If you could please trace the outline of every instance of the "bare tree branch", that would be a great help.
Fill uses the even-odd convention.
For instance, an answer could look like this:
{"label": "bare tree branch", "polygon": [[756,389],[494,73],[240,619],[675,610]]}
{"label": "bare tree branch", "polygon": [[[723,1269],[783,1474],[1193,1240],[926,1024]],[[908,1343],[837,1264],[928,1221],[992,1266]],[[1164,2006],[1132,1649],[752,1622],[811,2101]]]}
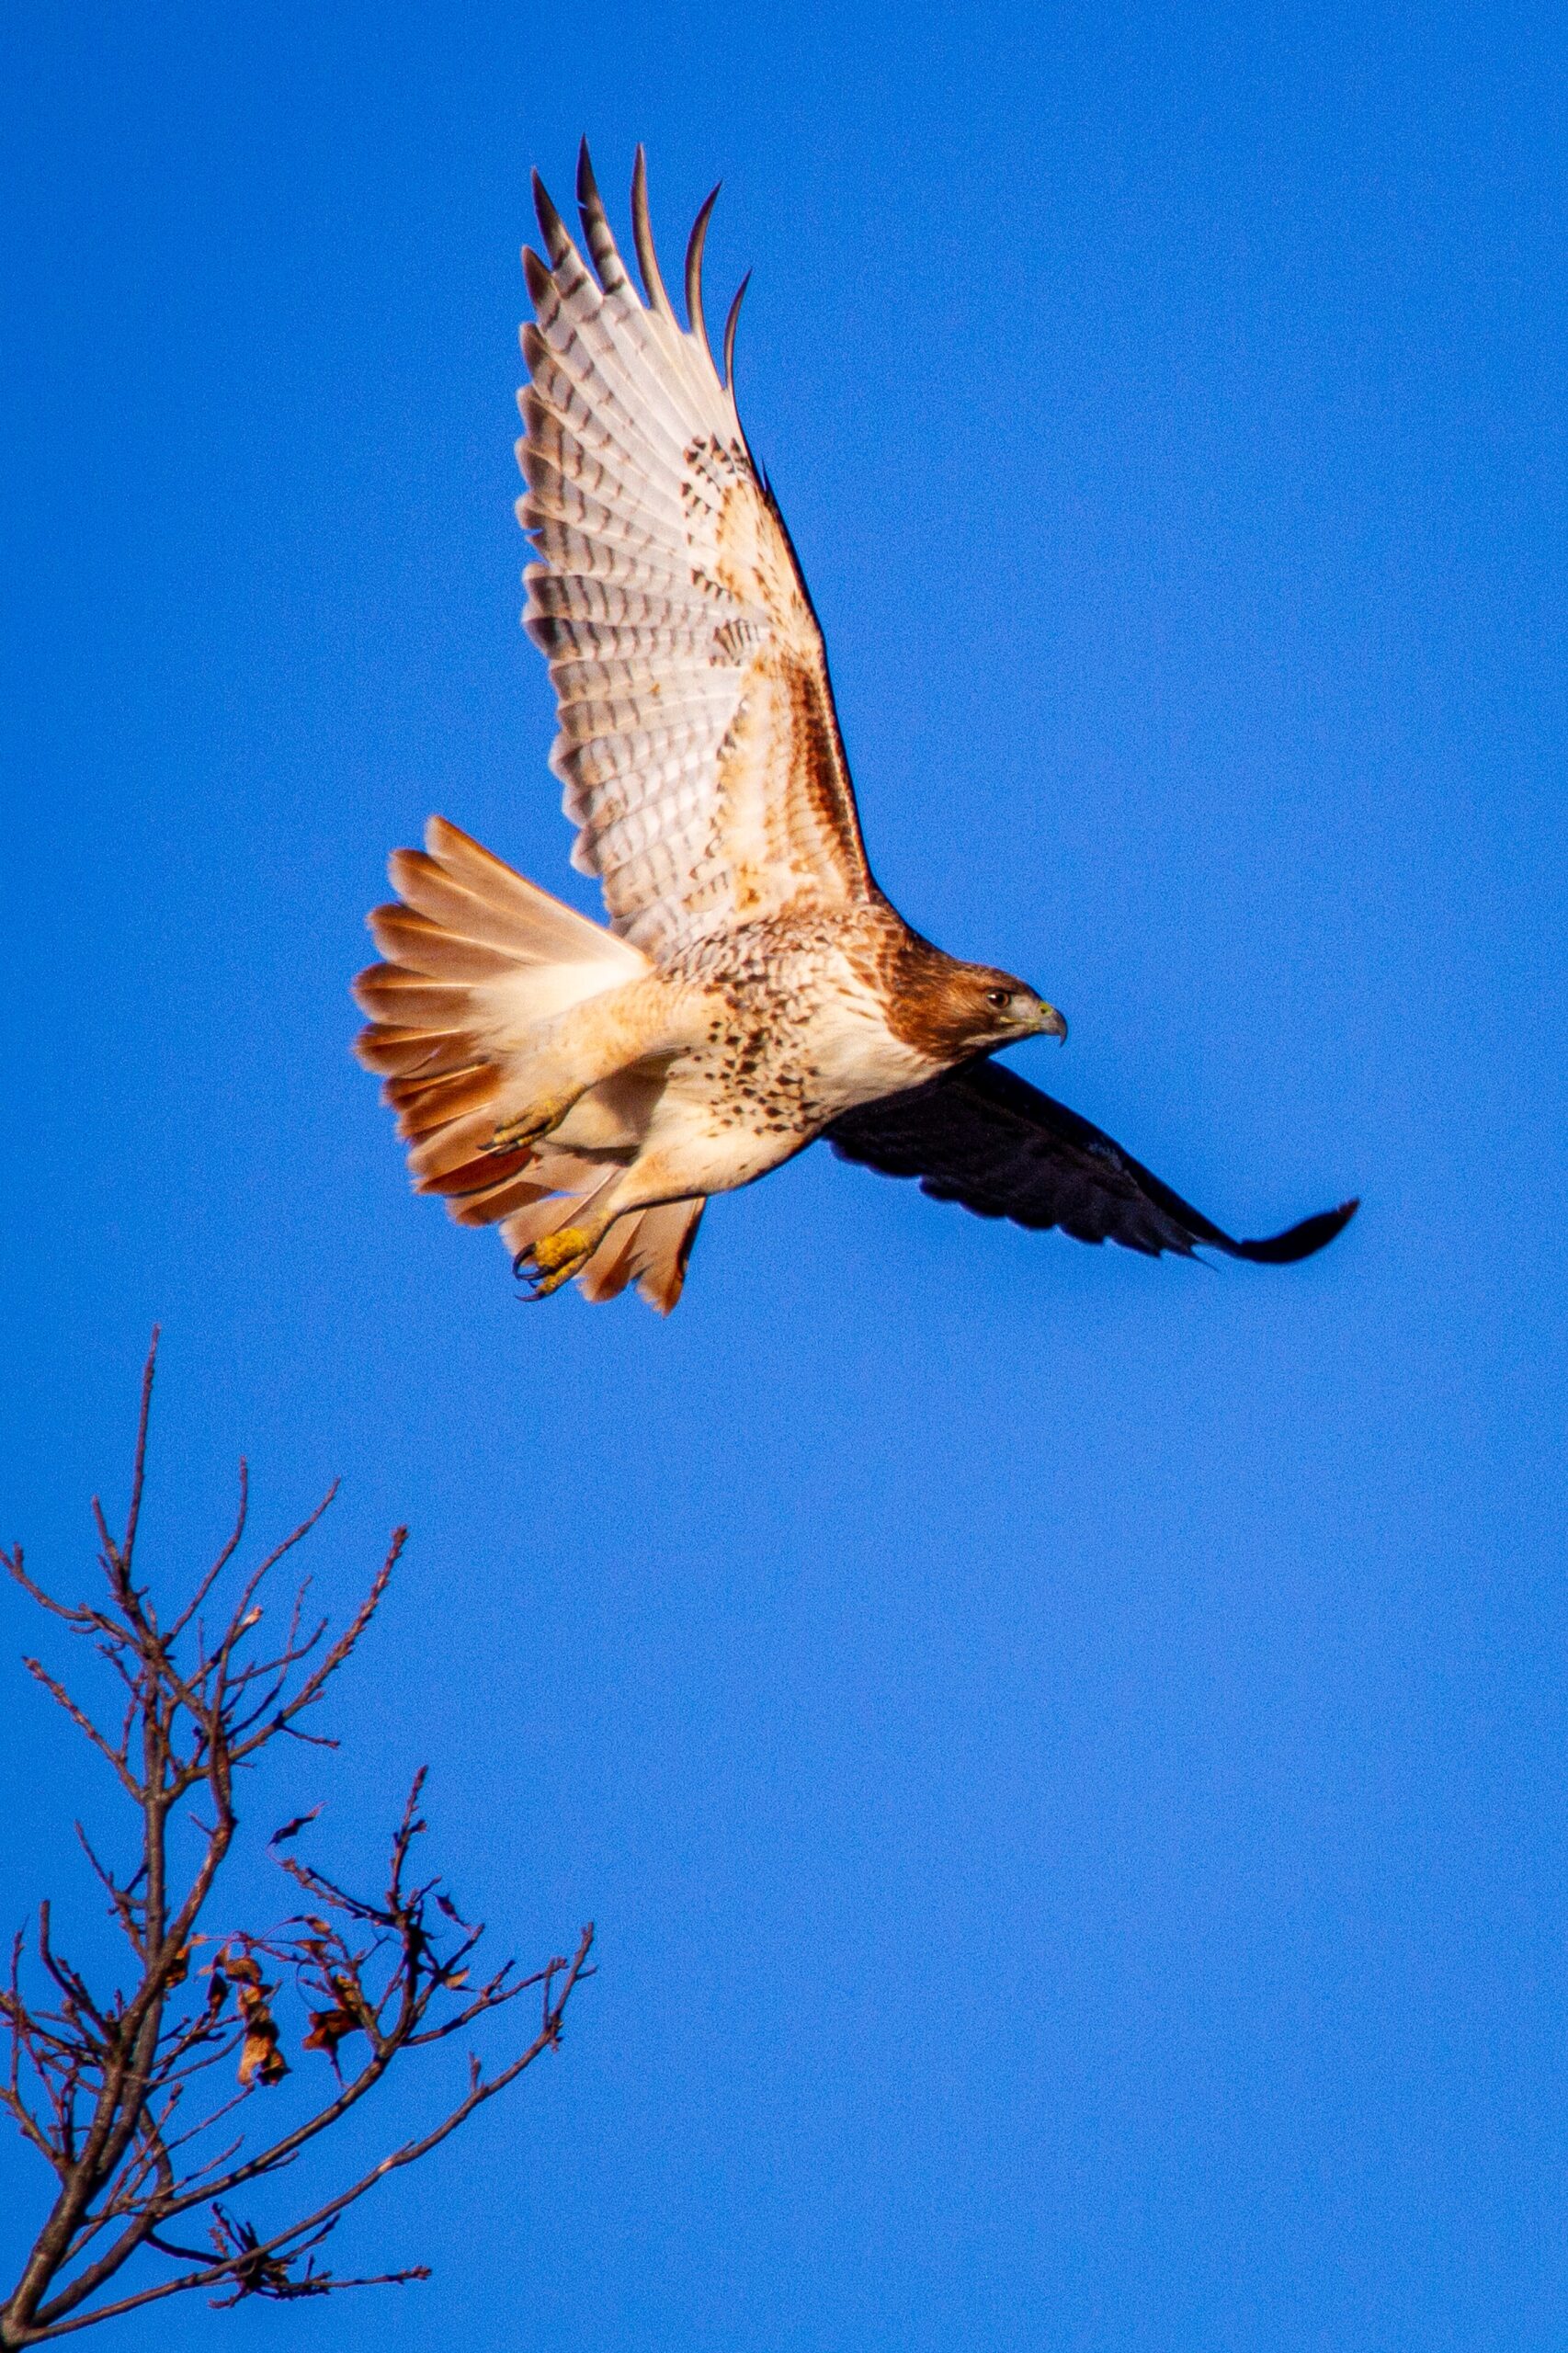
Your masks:
{"label": "bare tree branch", "polygon": [[[317,2259],[346,2211],[392,2172],[426,2155],[561,2040],[565,2006],[590,1967],[591,1925],[574,1953],[520,1979],[509,1960],[471,1981],[483,1927],[466,1922],[436,1877],[415,1875],[426,1768],[416,1774],[391,1842],[386,1884],[377,1896],[357,1893],[311,1861],[276,1851],[317,1821],[319,1804],[284,1824],[268,1844],[293,1890],[310,1907],[268,1927],[202,1926],[238,1830],[233,1776],[278,1736],[332,1746],[330,1736],[297,1725],[358,1648],[385,1597],[407,1534],[398,1529],[363,1600],[333,1640],[324,1618],[306,1631],[301,1585],[267,1641],[272,1572],[316,1529],[336,1488],[240,1582],[210,1640],[201,1616],[234,1565],[247,1529],[248,1485],[244,1464],[233,1529],[165,1625],[134,1563],[145,1484],[157,1333],[143,1370],[128,1517],[118,1540],[93,1499],[106,1598],[65,1604],[25,1570],[20,1547],[0,1552],[0,1562],[28,1597],[106,1661],[125,1690],[124,1719],[108,1732],[52,1669],[29,1657],[26,1665],[109,1768],[137,1822],[131,1865],[120,1871],[78,1824],[77,1836],[135,1967],[127,1981],[102,1987],[57,1946],[46,1902],[36,1933],[40,1995],[24,1988],[25,1938],[18,1933],[0,1995],[0,2025],[8,2041],[0,2107],[51,2170],[55,2187],[15,2285],[0,2306],[0,2349],[41,2343],[181,2293],[209,2290],[221,2306],[259,2296],[283,2300],[426,2278],[423,2265],[344,2279]],[[407,2052],[461,2032],[532,1988],[542,1988],[540,2027],[529,2043],[488,2073],[471,2056],[465,2092],[429,2127],[399,2142],[372,2167],[290,2219],[260,2223],[233,2209],[235,2193],[272,2182],[371,2093]],[[273,2088],[324,2064],[330,2081],[276,2133],[259,2129]],[[193,1859],[176,1865],[169,1833],[181,1823],[198,1835]],[[213,2154],[214,2135],[228,2120],[239,2122]]]}

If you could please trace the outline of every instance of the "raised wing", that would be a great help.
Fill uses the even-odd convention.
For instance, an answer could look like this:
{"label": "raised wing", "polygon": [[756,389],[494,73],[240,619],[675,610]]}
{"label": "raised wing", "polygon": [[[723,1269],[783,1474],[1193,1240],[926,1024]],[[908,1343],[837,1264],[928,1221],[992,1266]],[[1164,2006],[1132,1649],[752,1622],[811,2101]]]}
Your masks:
{"label": "raised wing", "polygon": [[1057,1226],[1076,1239],[1096,1244],[1109,1240],[1153,1256],[1166,1251],[1190,1256],[1201,1245],[1257,1264],[1292,1264],[1323,1248],[1343,1230],[1359,1204],[1353,1199],[1260,1241],[1239,1241],[1221,1231],[1096,1127],[1003,1066],[984,1060],[971,1063],[925,1086],[844,1114],[824,1131],[837,1154],[892,1176],[918,1177],[926,1195],[1035,1230]]}
{"label": "raised wing", "polygon": [[544,561],[528,567],[525,627],[549,657],[560,713],[551,765],[565,785],[564,811],[579,827],[573,863],[599,878],[613,926],[659,961],[699,939],[782,911],[842,907],[871,890],[820,631],[778,507],[751,459],[733,395],[733,351],[740,293],[728,315],[722,382],[703,325],[699,273],[711,196],[695,222],[686,259],[687,328],[679,326],[660,276],[649,223],[642,149],[631,187],[635,242],[647,302],[632,288],[607,221],[584,142],[577,195],[592,275],[536,175],[535,201],[550,266],[526,249],[523,262],[537,316],[521,333],[530,381],[518,396],[525,426],[517,452],[528,486],[517,512]]}

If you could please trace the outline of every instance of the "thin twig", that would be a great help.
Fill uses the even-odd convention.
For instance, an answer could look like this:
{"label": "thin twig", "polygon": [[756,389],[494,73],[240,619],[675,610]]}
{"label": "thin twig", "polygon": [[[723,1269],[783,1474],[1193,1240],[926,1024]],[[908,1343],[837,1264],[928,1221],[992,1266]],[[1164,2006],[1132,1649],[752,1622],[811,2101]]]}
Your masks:
{"label": "thin twig", "polygon": [[[47,1998],[28,2000],[19,1935],[0,1998],[7,2051],[0,2106],[53,2171],[56,2187],[12,2292],[0,2305],[0,2349],[46,2341],[190,2290],[219,2290],[222,2306],[260,2295],[282,2300],[426,2277],[424,2266],[339,2279],[317,2259],[345,2211],[390,2173],[427,2154],[560,2040],[566,2002],[590,1968],[591,1927],[574,1957],[521,1977],[509,1959],[470,1982],[483,1928],[464,1919],[436,1877],[413,1874],[427,1771],[416,1772],[391,1840],[384,1892],[362,1895],[312,1861],[276,1857],[312,1908],[267,1931],[210,1934],[201,1925],[238,1828],[232,1776],[276,1737],[335,1746],[333,1737],[298,1723],[356,1651],[384,1598],[407,1534],[399,1527],[364,1598],[335,1639],[324,1618],[305,1631],[308,1577],[297,1586],[278,1636],[253,1641],[268,1610],[267,1577],[317,1528],[336,1487],[238,1584],[232,1605],[210,1641],[204,1616],[236,1561],[248,1524],[248,1476],[243,1461],[233,1529],[165,1625],[133,1565],[145,1492],[157,1333],[142,1371],[129,1509],[119,1540],[94,1498],[104,1599],[66,1604],[46,1591],[14,1546],[0,1562],[34,1603],[110,1665],[125,1696],[117,1736],[105,1731],[53,1669],[29,1658],[28,1668],[113,1770],[140,1825],[134,1867],[117,1873],[82,1823],[75,1827],[90,1870],[130,1947],[130,1982],[99,1987],[54,1945],[48,1902],[40,1906],[36,1956]],[[527,2048],[488,2076],[471,2056],[465,2094],[430,2130],[404,2141],[366,2174],[266,2238],[225,2203],[248,2184],[283,2175],[371,2092],[407,2050],[449,2040],[531,1988],[542,1988],[540,2029]],[[322,2054],[331,2064],[331,2093],[275,2138],[244,2129],[267,2117],[267,2086]],[[200,1849],[176,1870],[170,1826],[179,1821],[199,1830]],[[180,2217],[205,2222],[212,2252],[187,2245]],[[302,1832],[321,1811],[312,1806],[273,1834],[278,1844]],[[171,2260],[195,2268],[148,2281],[143,2267]],[[358,2063],[345,2075],[338,2048],[361,2036]],[[237,2090],[211,2071],[237,2064]]]}
{"label": "thin twig", "polygon": [[586,1962],[594,1939],[593,1924],[585,1926],[573,1961],[556,1960],[543,1974],[551,1977],[567,1972],[560,1995],[548,2006],[540,2030],[525,2051],[488,2080],[477,2073],[478,2061],[472,2061],[470,2092],[434,2129],[399,2146],[344,2190],[293,2224],[236,2256],[149,2289],[85,2315],[51,2325],[46,2307],[28,2341],[44,2341],[181,2293],[214,2285],[233,2273],[239,2262],[278,2256],[306,2234],[319,2231],[394,2171],[432,2153],[480,2108],[508,2086],[546,2051],[559,2046],[563,2013]]}

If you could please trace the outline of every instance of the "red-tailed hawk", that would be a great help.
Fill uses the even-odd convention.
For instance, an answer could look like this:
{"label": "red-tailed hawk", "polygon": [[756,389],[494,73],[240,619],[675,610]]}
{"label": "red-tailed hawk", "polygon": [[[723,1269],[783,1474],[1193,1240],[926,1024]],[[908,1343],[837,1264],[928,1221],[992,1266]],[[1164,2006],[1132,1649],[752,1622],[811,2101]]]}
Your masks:
{"label": "red-tailed hawk", "polygon": [[548,260],[524,251],[535,320],[524,325],[520,520],[540,557],[527,568],[526,629],[548,658],[560,713],[552,760],[577,836],[572,863],[601,881],[609,928],[569,910],[439,817],[390,864],[398,900],[369,919],[383,960],[358,979],[361,1061],[384,1077],[418,1190],[440,1194],[461,1223],[496,1223],[536,1298],[576,1277],[589,1300],[610,1299],[633,1280],[662,1312],[674,1307],[707,1198],[752,1182],[824,1135],[837,1152],[988,1215],[1158,1255],[1204,1245],[1252,1260],[1283,1264],[1323,1247],[1353,1214],[1353,1201],[1261,1243],[1233,1241],[1100,1133],[988,1056],[1024,1039],[1067,1034],[1062,1015],[1010,973],[953,959],[914,932],[877,887],[866,858],[819,626],[777,503],[747,445],[733,397],[734,298],[717,368],[703,323],[699,275],[710,197],[687,248],[685,328],[666,295],[651,236],[641,150],[631,191],[641,297],[614,242],[584,145],[577,190],[588,267],[536,176],[534,199]]}

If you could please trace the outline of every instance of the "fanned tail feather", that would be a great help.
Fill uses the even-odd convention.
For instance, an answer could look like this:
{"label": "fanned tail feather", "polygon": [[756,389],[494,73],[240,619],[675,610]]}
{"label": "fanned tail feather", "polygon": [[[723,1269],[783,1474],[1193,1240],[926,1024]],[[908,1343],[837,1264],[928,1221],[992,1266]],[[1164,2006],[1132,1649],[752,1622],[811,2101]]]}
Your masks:
{"label": "fanned tail feather", "polygon": [[[360,1062],[383,1079],[382,1097],[397,1114],[415,1190],[441,1196],[455,1221],[472,1227],[497,1222],[512,1254],[584,1213],[585,1203],[634,1157],[648,1092],[621,1079],[590,1091],[574,1119],[574,1144],[551,1139],[496,1154],[490,1147],[502,1114],[506,1069],[539,1026],[572,1006],[647,971],[642,952],[541,891],[447,821],[430,819],[424,850],[397,849],[389,865],[399,899],[372,912],[369,927],[384,960],[358,976],[353,993],[369,1019],[354,1048]],[[583,1273],[582,1287],[590,1300],[613,1298],[633,1279],[652,1303],[666,1313],[678,1298],[701,1201],[669,1205],[619,1219]]]}
{"label": "fanned tail feather", "polygon": [[687,1267],[706,1202],[699,1199],[666,1203],[619,1219],[579,1279],[585,1296],[594,1303],[615,1298],[633,1280],[642,1297],[663,1314],[670,1313],[682,1293]]}

